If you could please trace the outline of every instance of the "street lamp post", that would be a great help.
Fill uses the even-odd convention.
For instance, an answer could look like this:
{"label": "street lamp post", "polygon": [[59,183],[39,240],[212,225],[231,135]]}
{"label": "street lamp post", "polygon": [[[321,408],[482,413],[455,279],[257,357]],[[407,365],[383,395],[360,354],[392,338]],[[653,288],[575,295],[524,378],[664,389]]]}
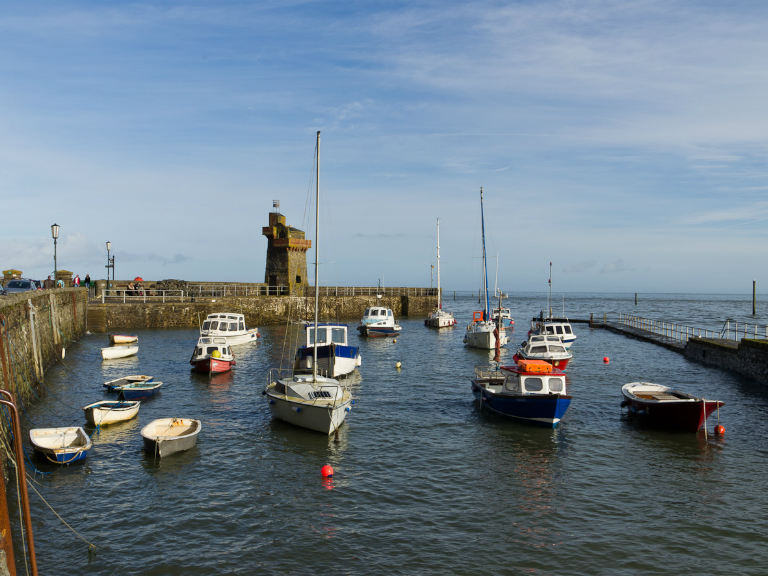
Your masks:
{"label": "street lamp post", "polygon": [[109,278],[110,260],[111,242],[107,240],[106,244],[107,254],[106,275],[107,285],[107,289],[109,289]]}
{"label": "street lamp post", "polygon": [[58,240],[60,226],[55,223],[51,227],[51,231],[52,237],[54,241],[54,286],[56,286],[57,276],[57,238]]}

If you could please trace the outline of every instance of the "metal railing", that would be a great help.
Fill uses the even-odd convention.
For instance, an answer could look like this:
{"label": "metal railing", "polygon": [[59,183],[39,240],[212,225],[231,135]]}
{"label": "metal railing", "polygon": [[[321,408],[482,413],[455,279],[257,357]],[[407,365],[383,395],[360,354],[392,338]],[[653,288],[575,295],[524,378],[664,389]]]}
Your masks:
{"label": "metal railing", "polygon": [[[266,296],[290,296],[289,286],[270,286],[262,284],[214,283],[191,283],[186,285],[186,289],[166,289],[143,288],[138,289],[118,288],[103,289],[98,297],[102,303],[111,302],[183,302],[203,298],[247,297]],[[437,296],[437,288],[399,287],[361,287],[339,286],[320,286],[320,297],[376,296],[380,295],[384,297],[413,296],[428,297]],[[314,287],[307,285],[302,295],[309,297],[314,297]]]}
{"label": "metal railing", "polygon": [[619,313],[618,323],[637,329],[652,333],[671,340],[686,343],[691,337],[731,340],[737,342],[743,338],[768,339],[768,326],[762,326],[746,323],[739,323],[731,319],[726,320],[721,330],[693,327],[665,321],[646,318]]}
{"label": "metal railing", "polygon": [[[169,302],[167,301],[181,302],[185,301],[185,292],[182,290],[156,290],[152,289],[140,290],[114,289],[104,289],[101,293],[101,302],[120,302],[124,303],[133,302]],[[189,300],[188,296],[186,300]]]}

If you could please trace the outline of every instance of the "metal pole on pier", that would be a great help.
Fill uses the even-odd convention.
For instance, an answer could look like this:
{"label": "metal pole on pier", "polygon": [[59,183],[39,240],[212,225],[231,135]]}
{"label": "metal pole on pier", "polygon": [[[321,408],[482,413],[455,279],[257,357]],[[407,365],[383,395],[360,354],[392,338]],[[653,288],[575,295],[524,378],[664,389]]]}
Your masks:
{"label": "metal pole on pier", "polygon": [[756,280],[753,279],[752,288],[752,316],[756,316]]}

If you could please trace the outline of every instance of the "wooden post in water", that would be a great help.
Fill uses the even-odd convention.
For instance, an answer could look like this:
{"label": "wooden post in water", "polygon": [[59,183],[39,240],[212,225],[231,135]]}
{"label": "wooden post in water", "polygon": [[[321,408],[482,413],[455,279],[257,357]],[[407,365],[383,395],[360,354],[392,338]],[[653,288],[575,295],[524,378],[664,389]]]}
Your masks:
{"label": "wooden post in water", "polygon": [[756,314],[756,280],[753,280],[752,301],[752,315],[755,316]]}
{"label": "wooden post in water", "polygon": [[634,303],[636,307],[638,303],[638,300],[637,291],[634,296]]}

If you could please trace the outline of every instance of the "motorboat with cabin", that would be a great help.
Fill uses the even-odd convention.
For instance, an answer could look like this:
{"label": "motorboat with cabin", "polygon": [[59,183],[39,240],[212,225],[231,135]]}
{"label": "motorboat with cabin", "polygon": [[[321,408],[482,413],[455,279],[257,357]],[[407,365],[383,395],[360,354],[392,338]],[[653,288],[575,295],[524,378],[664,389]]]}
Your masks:
{"label": "motorboat with cabin", "polygon": [[220,373],[229,371],[236,363],[227,338],[222,337],[200,336],[194,351],[190,359],[190,363],[196,372],[205,373]]}
{"label": "motorboat with cabin", "polygon": [[542,313],[540,316],[532,319],[529,335],[538,334],[544,334],[553,335],[559,337],[566,348],[570,348],[577,337],[573,330],[568,318],[545,318]]}
{"label": "motorboat with cabin", "polygon": [[348,345],[348,328],[346,324],[328,322],[315,324],[306,322],[305,329],[306,343],[298,348],[295,356],[294,373],[312,373],[316,347],[317,350],[317,370],[320,374],[334,378],[348,375],[361,365],[361,355],[358,347]]}
{"label": "motorboat with cabin", "polygon": [[519,360],[543,360],[562,370],[566,368],[573,356],[571,352],[567,350],[558,336],[534,334],[528,337],[530,338],[521,344],[512,359],[516,362]]}
{"label": "motorboat with cabin", "polygon": [[230,346],[256,341],[260,336],[258,328],[254,327],[249,329],[246,328],[245,319],[244,315],[238,313],[220,312],[216,313],[208,314],[202,325],[200,332],[201,336],[216,337],[221,337],[226,338],[227,342]]}
{"label": "motorboat with cabin", "polygon": [[567,380],[564,372],[541,360],[522,360],[515,365],[496,368],[476,368],[472,384],[472,391],[481,408],[485,408],[499,415],[529,423],[553,428],[558,425],[571,403],[571,396],[567,394]]}
{"label": "motorboat with cabin", "polygon": [[365,309],[364,314],[357,328],[359,332],[362,336],[373,337],[381,337],[396,336],[400,332],[402,328],[395,320],[394,314],[390,308],[378,306],[373,306]]}

